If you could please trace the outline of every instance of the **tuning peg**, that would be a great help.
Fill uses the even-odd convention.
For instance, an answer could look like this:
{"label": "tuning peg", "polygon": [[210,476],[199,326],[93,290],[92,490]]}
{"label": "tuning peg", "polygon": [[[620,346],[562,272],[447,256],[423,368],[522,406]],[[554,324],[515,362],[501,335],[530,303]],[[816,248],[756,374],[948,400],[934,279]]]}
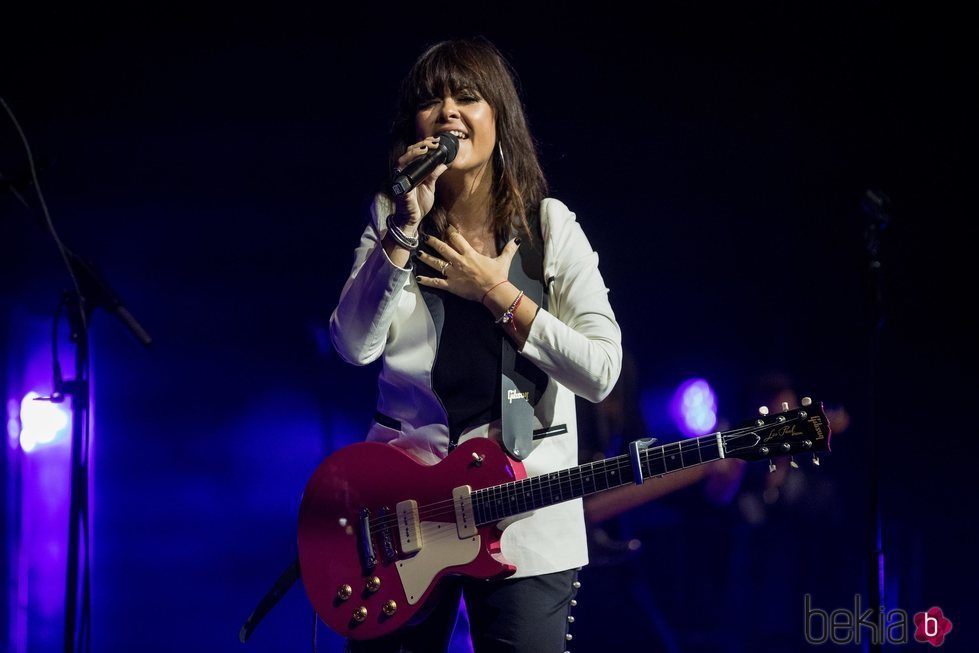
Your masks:
{"label": "tuning peg", "polygon": [[799,465],[794,461],[794,456],[790,456],[790,458],[789,463],[792,468],[798,469]]}
{"label": "tuning peg", "polygon": [[812,455],[813,464],[816,466],[820,466],[820,460],[817,453],[814,452]]}
{"label": "tuning peg", "polygon": [[812,401],[811,397],[806,396],[802,398],[800,403],[803,407],[807,407],[811,405]]}
{"label": "tuning peg", "polygon": [[763,416],[767,416],[769,414],[769,410],[767,406],[761,405],[758,409],[759,414]]}
{"label": "tuning peg", "polygon": [[769,459],[769,472],[772,473],[776,471],[776,466],[774,460],[775,459]]}
{"label": "tuning peg", "polygon": [[781,404],[782,412],[787,412],[789,409],[789,403],[787,402],[782,402]]}

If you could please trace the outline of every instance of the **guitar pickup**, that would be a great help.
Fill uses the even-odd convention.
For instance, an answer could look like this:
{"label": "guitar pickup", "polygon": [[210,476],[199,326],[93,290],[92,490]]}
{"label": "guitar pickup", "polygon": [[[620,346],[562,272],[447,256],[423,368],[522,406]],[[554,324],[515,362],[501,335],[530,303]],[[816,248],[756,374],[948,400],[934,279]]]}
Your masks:
{"label": "guitar pickup", "polygon": [[463,539],[475,536],[477,531],[473,510],[471,487],[467,485],[454,488],[453,493],[453,502],[456,520],[458,538]]}
{"label": "guitar pickup", "polygon": [[377,523],[380,527],[379,535],[382,558],[385,563],[389,563],[397,559],[398,555],[392,535],[391,518],[392,512],[390,508],[386,506],[379,510]]}
{"label": "guitar pickup", "polygon": [[406,500],[398,503],[396,509],[401,550],[404,555],[412,555],[421,550],[423,544],[417,502],[413,500]]}

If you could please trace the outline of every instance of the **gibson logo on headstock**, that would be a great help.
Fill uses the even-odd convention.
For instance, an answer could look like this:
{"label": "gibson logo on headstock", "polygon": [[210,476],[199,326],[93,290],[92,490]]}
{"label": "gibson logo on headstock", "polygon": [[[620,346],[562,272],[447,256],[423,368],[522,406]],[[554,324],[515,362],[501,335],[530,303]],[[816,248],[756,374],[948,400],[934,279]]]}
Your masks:
{"label": "gibson logo on headstock", "polygon": [[803,433],[797,429],[794,424],[785,424],[771,430],[768,435],[764,438],[763,442],[767,442],[777,438],[789,438],[801,436]]}
{"label": "gibson logo on headstock", "polygon": [[809,418],[808,420],[816,434],[816,439],[823,439],[825,436],[822,427],[822,419],[818,414]]}
{"label": "gibson logo on headstock", "polygon": [[514,399],[523,399],[529,402],[529,391],[521,393],[517,390],[512,389],[508,389],[507,393],[508,401],[511,405]]}

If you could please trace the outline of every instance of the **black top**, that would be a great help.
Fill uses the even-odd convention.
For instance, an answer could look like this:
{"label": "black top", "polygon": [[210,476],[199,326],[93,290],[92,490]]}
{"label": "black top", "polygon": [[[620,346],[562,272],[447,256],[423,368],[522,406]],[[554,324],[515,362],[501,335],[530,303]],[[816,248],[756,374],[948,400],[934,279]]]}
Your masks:
{"label": "black top", "polygon": [[450,441],[455,443],[466,428],[490,422],[500,417],[500,380],[502,372],[501,352],[503,333],[495,324],[492,316],[484,306],[477,302],[467,300],[446,292],[440,292],[444,308],[444,320],[433,369],[433,388],[447,410]]}

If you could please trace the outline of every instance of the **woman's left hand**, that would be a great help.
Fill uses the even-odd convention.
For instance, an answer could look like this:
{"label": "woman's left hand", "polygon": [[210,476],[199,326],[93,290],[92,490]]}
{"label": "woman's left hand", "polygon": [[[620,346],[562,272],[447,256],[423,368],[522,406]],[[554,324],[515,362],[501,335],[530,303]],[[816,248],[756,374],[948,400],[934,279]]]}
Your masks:
{"label": "woman's left hand", "polygon": [[445,241],[430,235],[425,242],[436,252],[436,257],[419,249],[418,255],[425,264],[442,274],[442,278],[436,277],[417,276],[418,283],[430,287],[443,289],[456,295],[474,301],[481,301],[485,294],[495,286],[508,279],[510,265],[519,244],[519,237],[507,243],[500,255],[494,258],[483,255],[474,249],[456,228],[450,225],[446,230]]}

